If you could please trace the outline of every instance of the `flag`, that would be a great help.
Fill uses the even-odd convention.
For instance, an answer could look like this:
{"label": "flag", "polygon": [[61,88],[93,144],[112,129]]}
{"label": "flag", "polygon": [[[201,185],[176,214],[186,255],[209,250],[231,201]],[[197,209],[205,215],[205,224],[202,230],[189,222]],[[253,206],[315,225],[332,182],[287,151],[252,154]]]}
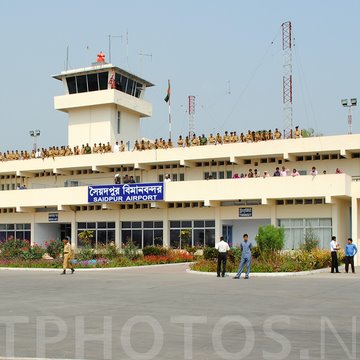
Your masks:
{"label": "flag", "polygon": [[170,80],[168,80],[168,88],[166,97],[164,99],[165,102],[169,102],[170,100]]}

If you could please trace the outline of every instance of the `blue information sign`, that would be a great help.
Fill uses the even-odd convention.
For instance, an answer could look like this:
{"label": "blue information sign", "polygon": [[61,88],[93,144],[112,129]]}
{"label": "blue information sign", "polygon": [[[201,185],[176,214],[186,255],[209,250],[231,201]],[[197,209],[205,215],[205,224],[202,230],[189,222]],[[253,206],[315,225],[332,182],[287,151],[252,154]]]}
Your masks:
{"label": "blue information sign", "polygon": [[51,222],[57,222],[58,220],[58,213],[48,213],[48,221]]}
{"label": "blue information sign", "polygon": [[164,185],[161,181],[161,183],[146,183],[126,184],[102,185],[88,186],[88,203],[94,203],[129,202],[161,201],[164,200]]}

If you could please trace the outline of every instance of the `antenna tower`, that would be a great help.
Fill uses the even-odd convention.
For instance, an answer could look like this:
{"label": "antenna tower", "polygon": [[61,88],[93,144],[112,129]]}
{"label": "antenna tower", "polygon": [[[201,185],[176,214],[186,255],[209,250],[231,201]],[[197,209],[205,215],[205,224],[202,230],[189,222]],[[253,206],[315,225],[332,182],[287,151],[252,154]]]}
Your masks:
{"label": "antenna tower", "polygon": [[195,96],[188,96],[188,105],[189,123],[189,137],[192,137],[195,132]]}
{"label": "antenna tower", "polygon": [[284,58],[283,71],[283,100],[284,132],[285,138],[292,137],[293,121],[293,98],[292,63],[292,25],[290,21],[282,23],[282,46]]}

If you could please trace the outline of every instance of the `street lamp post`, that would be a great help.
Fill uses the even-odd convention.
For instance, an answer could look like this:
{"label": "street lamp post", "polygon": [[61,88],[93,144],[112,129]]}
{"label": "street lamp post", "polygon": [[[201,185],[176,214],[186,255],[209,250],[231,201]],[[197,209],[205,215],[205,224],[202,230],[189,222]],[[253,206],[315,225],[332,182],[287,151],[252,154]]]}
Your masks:
{"label": "street lamp post", "polygon": [[37,148],[37,137],[40,136],[40,130],[33,130],[29,131],[30,136],[34,138],[33,150],[36,152]]}
{"label": "street lamp post", "polygon": [[352,134],[352,107],[357,106],[357,98],[351,98],[350,100],[346,99],[342,99],[341,102],[341,104],[349,109],[348,116],[349,135],[350,134]]}

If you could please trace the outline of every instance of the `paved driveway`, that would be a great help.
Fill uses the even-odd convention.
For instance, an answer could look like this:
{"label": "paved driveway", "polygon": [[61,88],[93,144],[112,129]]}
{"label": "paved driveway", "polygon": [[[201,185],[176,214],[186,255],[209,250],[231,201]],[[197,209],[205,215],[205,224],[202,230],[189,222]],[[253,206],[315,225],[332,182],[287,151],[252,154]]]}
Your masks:
{"label": "paved driveway", "polygon": [[154,268],[85,272],[78,271],[73,275],[60,276],[57,272],[32,272],[0,271],[0,359],[14,357],[65,359],[240,359],[360,359],[360,276],[351,274],[321,274],[301,277],[273,278],[253,278],[249,280],[237,280],[186,273],[184,264]]}

